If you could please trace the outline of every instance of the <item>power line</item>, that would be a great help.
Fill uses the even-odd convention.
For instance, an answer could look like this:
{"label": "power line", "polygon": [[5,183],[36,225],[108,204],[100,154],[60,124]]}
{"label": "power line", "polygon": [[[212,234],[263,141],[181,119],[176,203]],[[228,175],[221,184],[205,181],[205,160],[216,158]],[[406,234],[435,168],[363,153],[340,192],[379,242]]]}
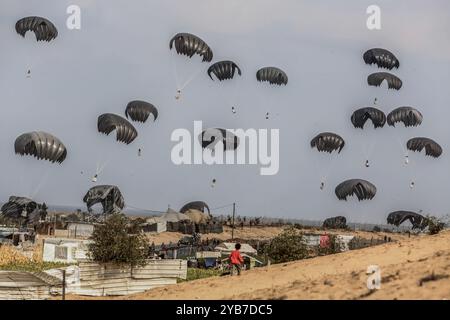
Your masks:
{"label": "power line", "polygon": [[231,203],[229,204],[213,208],[209,209],[211,210],[215,210],[224,208],[233,206],[233,203]]}

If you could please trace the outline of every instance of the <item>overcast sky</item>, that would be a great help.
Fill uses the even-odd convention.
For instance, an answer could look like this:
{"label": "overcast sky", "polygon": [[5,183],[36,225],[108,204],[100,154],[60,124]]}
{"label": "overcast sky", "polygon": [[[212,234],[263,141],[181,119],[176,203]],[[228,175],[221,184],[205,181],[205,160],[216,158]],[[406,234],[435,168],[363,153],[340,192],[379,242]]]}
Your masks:
{"label": "overcast sky", "polygon": [[[450,147],[450,2],[446,0],[385,1],[213,0],[71,0],[0,0],[0,105],[2,112],[0,131],[1,166],[0,203],[12,195],[32,196],[37,202],[84,207],[82,197],[93,184],[91,178],[99,164],[104,166],[97,183],[119,185],[128,206],[164,211],[168,204],[177,209],[190,200],[204,200],[213,208],[236,201],[238,214],[320,220],[330,216],[343,215],[353,222],[383,222],[390,211],[405,209],[443,215],[449,213]],[[207,127],[280,129],[280,170],[276,176],[261,176],[259,166],[206,166],[175,166],[170,159],[172,130],[179,128],[193,129],[193,120],[202,120]],[[213,82],[206,75],[207,64],[175,54],[168,49],[169,39],[178,32],[194,33],[206,41],[214,52],[214,61],[233,59],[241,68],[244,75],[228,83]],[[116,142],[114,133],[109,136],[98,134],[96,124],[98,115],[107,112],[123,115],[127,102],[136,99],[146,100],[158,107],[159,117],[155,123],[134,124],[139,132],[138,137],[130,146]],[[375,131],[369,124],[364,131],[353,128],[349,116],[358,108],[371,105],[378,97],[378,107],[387,113],[399,106],[414,106],[422,112],[424,119],[422,126],[412,129],[386,127]],[[42,129],[59,137],[68,148],[68,158],[60,165],[14,154],[14,140],[19,134]],[[368,74],[382,70],[364,64],[362,54],[371,47],[384,47],[395,53],[402,65],[393,72],[403,80],[403,87],[398,91],[369,87],[366,80]],[[14,26],[18,19],[30,15],[44,16],[54,22],[59,32],[57,39],[49,43],[37,43],[30,32],[24,39],[15,33]],[[365,178],[377,186],[378,192],[372,201],[338,201],[334,193],[335,185],[349,178]],[[405,141],[414,136],[426,136],[438,141],[445,151],[438,160],[421,154],[410,154],[410,165],[404,166]],[[322,154],[310,148],[310,140],[321,131],[333,131],[345,138],[346,146],[340,155]],[[256,82],[255,73],[262,66],[276,66],[285,70],[289,77],[288,86],[275,88]],[[382,30],[369,31],[366,26],[366,7],[375,3],[381,7]],[[81,30],[66,29],[66,9],[71,3],[81,6]],[[198,74],[184,90],[180,101],[174,99],[178,81],[183,82],[199,70]],[[326,178],[324,191],[319,189],[322,176]],[[363,166],[367,157],[371,162],[370,169]],[[210,181],[215,178],[217,182],[213,189]],[[229,207],[215,213],[228,213]],[[231,113],[231,106],[236,106],[236,114]],[[27,70],[31,70],[31,78],[26,77]],[[415,189],[408,187],[415,180]],[[136,156],[141,147],[142,157]]]}

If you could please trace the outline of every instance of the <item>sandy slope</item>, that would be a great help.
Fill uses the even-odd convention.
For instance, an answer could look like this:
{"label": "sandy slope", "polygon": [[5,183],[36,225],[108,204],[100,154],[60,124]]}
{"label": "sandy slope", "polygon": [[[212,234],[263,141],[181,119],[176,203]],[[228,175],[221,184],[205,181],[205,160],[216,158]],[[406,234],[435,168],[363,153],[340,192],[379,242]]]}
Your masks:
{"label": "sandy slope", "polygon": [[[398,242],[384,244],[379,246],[327,256],[277,265],[245,272],[239,277],[232,277],[228,276],[211,278],[182,283],[177,285],[155,289],[144,293],[125,297],[119,299],[446,299],[450,298],[450,231],[446,231],[438,235],[432,236],[425,235],[408,238],[404,238]],[[368,266],[373,264],[378,265],[381,269],[382,282],[381,289],[371,293],[366,286],[367,277],[366,272]],[[448,278],[426,282],[420,285],[419,280],[434,273]],[[71,296],[76,299],[82,298]]]}
{"label": "sandy slope", "polygon": [[[128,299],[269,299],[446,299],[450,298],[450,230],[435,236],[421,236],[369,248],[328,256],[278,265],[272,265],[269,269],[265,268],[245,272],[241,277],[223,277],[204,279],[155,290],[129,297]],[[381,269],[382,282],[381,289],[371,293],[366,286],[367,277],[366,273],[367,267],[372,264],[378,265]],[[419,286],[419,280],[433,273],[448,277],[443,279],[426,282]]]}

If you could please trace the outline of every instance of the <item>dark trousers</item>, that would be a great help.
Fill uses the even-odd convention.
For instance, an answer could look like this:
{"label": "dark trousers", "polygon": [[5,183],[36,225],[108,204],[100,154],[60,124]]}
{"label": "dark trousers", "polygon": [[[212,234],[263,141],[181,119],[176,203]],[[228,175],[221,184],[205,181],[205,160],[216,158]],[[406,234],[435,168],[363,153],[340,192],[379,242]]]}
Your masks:
{"label": "dark trousers", "polygon": [[232,264],[232,272],[231,274],[233,275],[235,271],[236,270],[237,270],[237,274],[240,275],[241,273],[242,266],[239,264]]}

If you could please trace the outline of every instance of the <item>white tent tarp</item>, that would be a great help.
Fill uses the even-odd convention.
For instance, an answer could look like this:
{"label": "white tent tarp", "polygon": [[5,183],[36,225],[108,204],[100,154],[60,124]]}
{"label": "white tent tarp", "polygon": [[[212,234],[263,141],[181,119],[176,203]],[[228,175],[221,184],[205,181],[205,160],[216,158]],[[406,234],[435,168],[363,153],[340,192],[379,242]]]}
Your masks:
{"label": "white tent tarp", "polygon": [[177,212],[169,208],[165,214],[164,214],[160,217],[162,221],[171,222],[178,222],[188,220],[189,222],[190,218],[187,215]]}
{"label": "white tent tarp", "polygon": [[[235,250],[235,243],[224,242],[215,247],[215,250],[223,252],[230,252],[234,250]],[[255,254],[257,253],[257,250],[252,247],[248,244],[244,244],[246,243],[242,244],[241,243],[241,247],[240,252],[244,253]]]}

